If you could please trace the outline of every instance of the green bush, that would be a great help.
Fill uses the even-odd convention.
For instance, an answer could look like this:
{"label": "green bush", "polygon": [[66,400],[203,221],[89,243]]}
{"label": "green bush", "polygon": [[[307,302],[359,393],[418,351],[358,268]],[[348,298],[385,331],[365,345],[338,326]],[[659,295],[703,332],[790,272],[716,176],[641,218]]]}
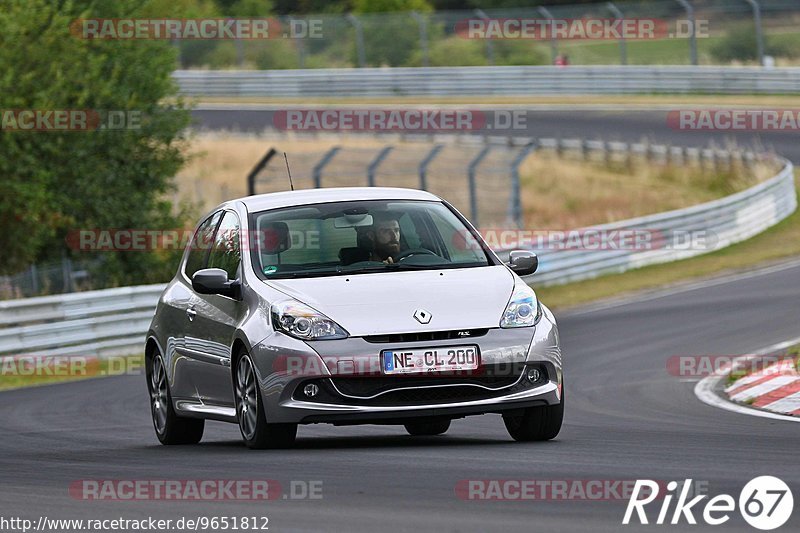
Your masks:
{"label": "green bush", "polygon": [[[142,1],[134,0],[98,3],[91,1],[3,0],[0,15],[0,64],[6,66],[0,80],[0,110],[74,110],[119,111],[139,117],[139,127],[82,131],[0,131],[0,237],[0,273],[9,274],[20,271],[32,262],[59,260],[66,251],[87,260],[89,253],[72,251],[65,245],[65,237],[75,230],[102,228],[158,229],[182,227],[186,222],[186,211],[176,211],[166,199],[173,191],[172,178],[184,162],[186,131],[190,116],[177,96],[177,88],[171,76],[176,60],[176,49],[167,41],[84,39],[70,33],[70,23],[81,18],[116,18],[141,16]],[[165,273],[174,269],[175,254],[121,253],[101,252],[112,273],[109,284],[127,284],[166,280]]]}
{"label": "green bush", "polygon": [[[710,51],[712,56],[716,61],[724,63],[735,61],[758,61],[758,49],[754,24],[744,23],[732,27],[726,32],[725,36],[712,45]],[[787,43],[770,39],[769,36],[765,36],[765,54],[777,57],[790,57],[794,55],[794,50]]]}

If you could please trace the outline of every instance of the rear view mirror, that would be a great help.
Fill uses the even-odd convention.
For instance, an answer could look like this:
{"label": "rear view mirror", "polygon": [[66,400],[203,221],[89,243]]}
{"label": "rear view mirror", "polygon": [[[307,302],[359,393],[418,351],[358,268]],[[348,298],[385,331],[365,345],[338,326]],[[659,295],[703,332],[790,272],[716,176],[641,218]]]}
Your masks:
{"label": "rear view mirror", "polygon": [[535,273],[538,267],[538,258],[536,254],[530,251],[520,250],[510,251],[508,265],[511,269],[513,271],[520,276],[526,276]]}
{"label": "rear view mirror", "polygon": [[373,219],[372,215],[364,213],[359,214],[344,214],[346,215],[334,218],[334,227],[338,229],[347,228],[351,228],[369,226],[373,225]]}
{"label": "rear view mirror", "polygon": [[205,268],[197,271],[192,277],[192,286],[195,291],[200,294],[217,294],[236,299],[241,299],[241,284],[239,280],[229,280],[226,271],[219,268]]}

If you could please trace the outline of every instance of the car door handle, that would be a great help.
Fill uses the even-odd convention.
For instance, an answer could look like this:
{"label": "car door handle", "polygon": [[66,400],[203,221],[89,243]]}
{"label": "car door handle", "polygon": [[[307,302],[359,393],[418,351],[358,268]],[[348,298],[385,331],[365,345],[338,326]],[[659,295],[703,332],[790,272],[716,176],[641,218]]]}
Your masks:
{"label": "car door handle", "polygon": [[187,316],[190,321],[193,321],[197,314],[196,310],[193,308],[188,308],[186,312]]}

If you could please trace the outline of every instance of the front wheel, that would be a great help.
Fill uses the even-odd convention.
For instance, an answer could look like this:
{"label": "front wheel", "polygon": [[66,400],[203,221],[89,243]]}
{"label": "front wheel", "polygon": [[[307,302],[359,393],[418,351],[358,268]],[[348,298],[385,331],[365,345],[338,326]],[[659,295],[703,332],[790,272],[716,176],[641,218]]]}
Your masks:
{"label": "front wheel", "polygon": [[263,403],[257,381],[253,363],[249,355],[245,353],[238,359],[236,371],[236,409],[240,430],[245,444],[252,449],[283,448],[291,446],[295,441],[297,429],[297,424],[285,424],[267,423]]}
{"label": "front wheel", "polygon": [[151,412],[155,431],[160,442],[165,445],[196,444],[202,439],[204,428],[204,420],[191,418],[179,417],[174,410],[163,360],[161,354],[156,354],[149,369],[148,386],[151,402]]}
{"label": "front wheel", "polygon": [[509,435],[516,441],[539,441],[550,440],[556,437],[560,431],[562,425],[564,408],[564,391],[563,386],[560,404],[527,408],[514,414],[503,415],[503,419]]}

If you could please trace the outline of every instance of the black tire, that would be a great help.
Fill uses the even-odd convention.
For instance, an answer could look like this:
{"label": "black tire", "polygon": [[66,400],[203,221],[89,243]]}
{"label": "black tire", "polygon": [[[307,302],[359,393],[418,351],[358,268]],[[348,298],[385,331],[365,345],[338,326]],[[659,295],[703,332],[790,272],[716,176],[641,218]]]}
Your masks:
{"label": "black tire", "polygon": [[561,402],[556,405],[526,408],[522,412],[503,416],[504,423],[509,434],[514,440],[522,442],[551,440],[559,434],[562,425],[564,409],[564,389],[562,384]]}
{"label": "black tire", "polygon": [[197,444],[203,437],[205,419],[188,418],[178,416],[173,407],[172,400],[162,355],[157,353],[148,367],[147,376],[148,390],[150,394],[151,415],[158,440],[165,445],[174,445]]}
{"label": "black tire", "polygon": [[403,425],[408,433],[413,436],[431,436],[443,434],[449,429],[451,422],[452,421],[448,419],[443,420],[438,420],[414,422]]}
{"label": "black tire", "polygon": [[275,423],[267,423],[261,394],[258,385],[252,360],[248,353],[242,353],[237,361],[234,377],[235,397],[237,417],[241,434],[246,445],[252,449],[270,449],[291,447],[296,438],[297,424]]}

